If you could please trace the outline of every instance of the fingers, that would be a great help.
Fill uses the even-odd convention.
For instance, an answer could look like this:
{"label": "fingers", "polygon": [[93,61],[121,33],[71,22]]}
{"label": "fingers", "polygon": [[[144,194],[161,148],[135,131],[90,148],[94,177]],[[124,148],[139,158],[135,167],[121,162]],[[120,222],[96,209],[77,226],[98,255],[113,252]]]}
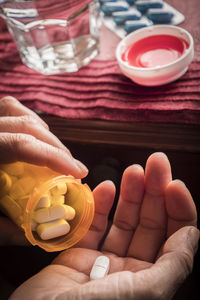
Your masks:
{"label": "fingers", "polygon": [[0,99],[0,116],[4,116],[0,120],[0,142],[1,150],[0,163],[10,163],[19,160],[38,165],[42,165],[51,168],[55,171],[64,174],[71,175],[77,178],[82,178],[86,176],[88,172],[87,168],[79,161],[73,158],[69,150],[60,142],[58,138],[51,133],[48,129],[48,125],[33,112],[24,106],[13,97],[8,96]]}
{"label": "fingers", "polygon": [[145,284],[147,286],[147,290],[149,290],[149,295],[153,295],[156,297],[154,299],[171,299],[176,291],[190,273],[192,271],[193,263],[194,256],[197,250],[199,238],[199,231],[194,227],[189,226],[182,228],[170,237],[166,242],[164,246],[162,255],[156,262],[152,267],[147,270],[139,272],[136,277],[138,282],[135,281],[135,285],[138,285],[138,291],[140,286],[141,292]]}
{"label": "fingers", "polygon": [[21,104],[18,100],[11,96],[7,96],[1,99],[0,100],[0,116],[20,116],[27,115],[31,116],[37,120],[41,125],[47,129],[48,129],[48,125],[34,112]]}
{"label": "fingers", "polygon": [[171,182],[168,184],[165,195],[166,197],[166,208],[168,216],[168,223],[167,238],[179,229],[184,226],[196,226],[197,222],[197,213],[195,205],[191,195],[189,191],[183,182],[179,180],[175,180]]}
{"label": "fingers", "polygon": [[25,133],[30,134],[41,140],[46,142],[52,145],[60,148],[66,151],[71,155],[70,151],[60,142],[58,138],[51,133],[48,126],[37,114],[21,104],[18,100],[10,96],[0,99],[0,116],[3,116],[0,121],[0,132],[12,132]]}
{"label": "fingers", "polygon": [[108,235],[105,240],[102,250],[112,252],[120,256],[124,256],[126,253],[134,231],[139,221],[139,213],[141,204],[143,199],[144,189],[144,171],[142,167],[138,165],[132,165],[126,169],[123,175],[122,179],[120,195],[119,200],[114,218],[113,224]]}
{"label": "fingers", "polygon": [[51,145],[62,149],[67,152],[71,155],[67,148],[59,141],[59,139],[43,126],[41,124],[37,119],[30,115],[23,115],[25,116],[15,117],[1,117],[0,120],[0,132],[20,133],[29,134],[42,141],[47,143]]}
{"label": "fingers", "polygon": [[110,181],[105,181],[98,185],[93,191],[95,203],[95,214],[90,228],[87,234],[86,235],[76,246],[84,248],[97,249],[104,235],[107,228],[108,222],[108,215],[113,204],[114,199],[115,195],[115,188],[114,184]]}
{"label": "fingers", "polygon": [[140,217],[140,222],[138,225],[128,250],[128,256],[132,256],[138,259],[143,260],[150,262],[153,262],[162,244],[165,239],[167,218],[164,200],[164,193],[167,186],[171,180],[171,169],[170,164],[167,157],[164,153],[153,153],[148,159],[146,164],[145,175],[145,193],[143,201],[141,208]]}
{"label": "fingers", "polygon": [[84,178],[87,174],[87,168],[80,162],[74,159],[66,152],[58,148],[38,140],[34,137],[30,135],[24,134],[0,133],[0,146],[1,150],[0,163],[9,163],[17,161],[23,161],[34,164],[42,166],[46,166],[61,174],[71,175],[77,178]]}
{"label": "fingers", "polygon": [[163,193],[167,185],[172,179],[171,171],[171,167],[169,161],[167,157],[164,153],[160,152],[156,152],[149,156],[149,157],[146,164],[145,171],[145,191],[147,195],[151,195],[157,197],[163,196]]}

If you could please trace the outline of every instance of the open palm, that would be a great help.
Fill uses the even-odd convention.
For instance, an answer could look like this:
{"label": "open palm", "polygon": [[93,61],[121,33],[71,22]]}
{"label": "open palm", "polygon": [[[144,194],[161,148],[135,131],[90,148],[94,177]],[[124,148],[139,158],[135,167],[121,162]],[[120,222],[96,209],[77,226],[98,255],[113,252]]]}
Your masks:
{"label": "open palm", "polygon": [[[94,190],[95,206],[95,217],[89,231],[76,247],[63,252],[54,260],[52,264],[27,281],[11,296],[10,300],[21,299],[53,300],[84,299],[171,299],[176,288],[188,274],[188,267],[191,268],[194,251],[192,247],[188,246],[190,234],[194,228],[184,226],[196,226],[196,210],[191,196],[185,185],[179,180],[172,181],[171,168],[167,157],[162,153],[154,153],[147,161],[145,172],[141,166],[133,165],[127,168],[123,174],[119,199],[113,222],[112,224],[108,224],[108,215],[113,203],[115,188],[112,182],[108,181],[102,183]],[[110,257],[110,266],[109,275],[101,279],[90,281],[89,275],[95,259],[102,254]],[[170,288],[164,292],[162,288],[166,279]],[[176,269],[176,264],[181,265]]]}

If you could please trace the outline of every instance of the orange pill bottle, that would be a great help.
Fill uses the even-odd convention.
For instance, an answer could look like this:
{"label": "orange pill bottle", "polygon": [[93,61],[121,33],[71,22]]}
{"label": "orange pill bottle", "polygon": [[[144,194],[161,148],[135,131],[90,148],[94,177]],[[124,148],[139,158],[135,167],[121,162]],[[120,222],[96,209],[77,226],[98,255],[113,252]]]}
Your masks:
{"label": "orange pill bottle", "polygon": [[[84,185],[71,176],[67,176],[59,174],[46,167],[42,167],[22,162],[15,162],[15,163],[0,165],[0,210],[5,214],[25,232],[25,236],[32,245],[36,245],[49,252],[60,251],[71,247],[81,240],[88,231],[94,216],[94,201],[92,192],[86,183]],[[33,229],[34,215],[39,203],[44,195],[48,195],[59,186],[65,184],[67,188],[65,194],[63,196],[65,205],[72,207],[75,211],[75,217],[69,221],[70,226],[70,230],[67,234],[46,240],[44,240],[40,237],[35,229]],[[51,205],[55,205],[55,199],[51,197]]]}

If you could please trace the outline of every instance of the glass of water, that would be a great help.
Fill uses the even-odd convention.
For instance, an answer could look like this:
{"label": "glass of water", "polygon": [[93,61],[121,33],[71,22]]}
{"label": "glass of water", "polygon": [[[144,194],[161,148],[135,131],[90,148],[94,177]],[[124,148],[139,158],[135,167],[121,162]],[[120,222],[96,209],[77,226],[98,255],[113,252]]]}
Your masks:
{"label": "glass of water", "polygon": [[99,4],[98,0],[91,1],[87,0],[32,0],[28,1],[24,0],[0,0],[0,15],[5,19],[8,29],[12,36],[18,49],[21,58],[24,64],[33,69],[43,74],[48,75],[64,72],[74,72],[78,70],[83,66],[88,64],[99,52],[99,38],[101,23]]}

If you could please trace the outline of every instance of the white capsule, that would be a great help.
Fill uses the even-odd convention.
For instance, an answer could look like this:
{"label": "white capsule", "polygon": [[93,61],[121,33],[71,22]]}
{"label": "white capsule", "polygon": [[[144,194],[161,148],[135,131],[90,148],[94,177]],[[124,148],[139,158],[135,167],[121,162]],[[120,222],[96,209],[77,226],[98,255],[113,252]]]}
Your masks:
{"label": "white capsule", "polygon": [[41,197],[36,207],[36,209],[48,207],[51,205],[51,201],[49,195],[45,195]]}
{"label": "white capsule", "polygon": [[75,215],[75,209],[72,207],[67,205],[63,205],[65,209],[66,212],[65,217],[66,220],[70,220],[74,219]]}
{"label": "white capsule", "polygon": [[67,185],[64,183],[58,183],[55,187],[51,189],[51,193],[52,195],[56,195],[58,194],[62,195],[66,194],[67,190]]}
{"label": "white capsule", "polygon": [[59,205],[57,204],[61,205],[65,203],[65,196],[63,195],[53,195],[51,199],[52,206],[53,205]]}
{"label": "white capsule", "polygon": [[57,237],[62,236],[66,234],[70,231],[70,226],[68,222],[63,219],[62,219],[38,225],[36,229],[37,232],[41,239],[46,240],[52,239]]}
{"label": "white capsule", "polygon": [[62,218],[64,218],[66,213],[65,207],[62,205],[55,205],[53,206],[39,209],[34,212],[34,220],[38,223],[43,223],[53,221]]}
{"label": "white capsule", "polygon": [[90,274],[90,278],[91,280],[98,279],[105,277],[108,274],[110,266],[110,259],[106,256],[99,256],[95,261],[91,270]]}

